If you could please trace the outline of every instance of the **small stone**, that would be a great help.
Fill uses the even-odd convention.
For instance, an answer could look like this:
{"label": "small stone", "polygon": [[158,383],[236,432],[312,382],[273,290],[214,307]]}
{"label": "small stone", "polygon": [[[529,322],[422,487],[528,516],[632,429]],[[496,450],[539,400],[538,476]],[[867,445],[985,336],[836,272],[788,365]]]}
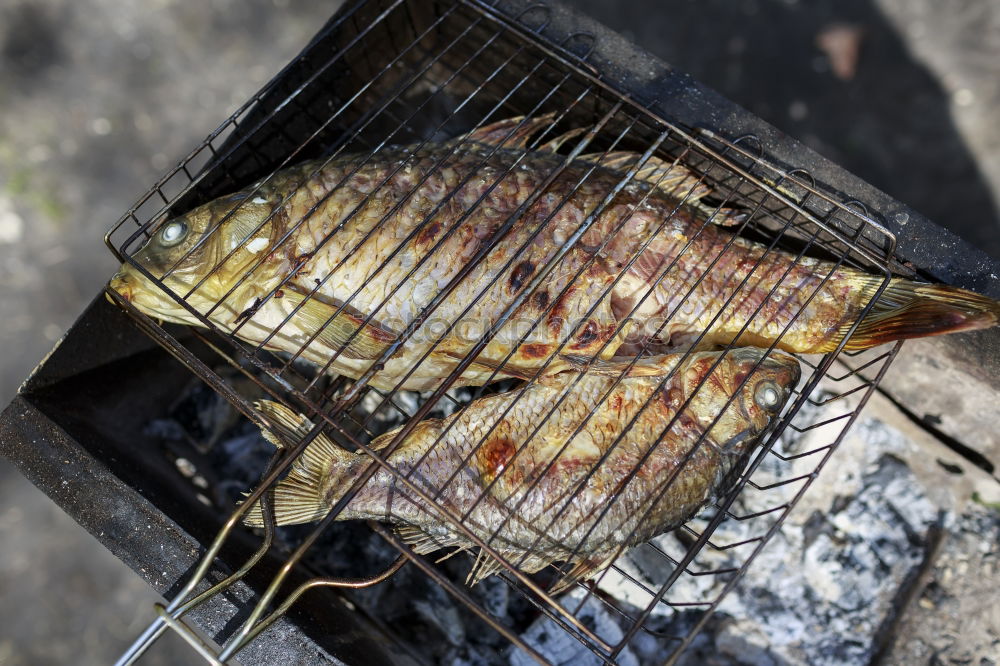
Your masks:
{"label": "small stone", "polygon": [[193,477],[197,471],[195,466],[187,458],[180,457],[175,460],[175,466],[182,475],[188,478]]}
{"label": "small stone", "polygon": [[929,599],[925,597],[921,597],[918,602],[921,608],[928,609],[926,610],[931,610],[935,608],[935,604]]}
{"label": "small stone", "polygon": [[975,102],[975,95],[973,91],[967,88],[963,88],[956,91],[953,96],[953,99],[956,105],[965,107],[970,106]]}

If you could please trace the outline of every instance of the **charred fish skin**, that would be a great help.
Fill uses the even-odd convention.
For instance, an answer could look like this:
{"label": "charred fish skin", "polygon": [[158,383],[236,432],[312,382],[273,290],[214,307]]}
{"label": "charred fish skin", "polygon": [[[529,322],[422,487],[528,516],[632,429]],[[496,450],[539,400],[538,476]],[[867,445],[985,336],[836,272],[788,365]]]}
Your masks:
{"label": "charred fish skin", "polygon": [[[567,371],[511,392],[480,398],[447,419],[421,421],[388,457],[389,463],[433,498],[435,503],[461,516],[465,525],[517,567],[530,574],[551,563],[569,561],[575,567],[569,579],[584,577],[601,569],[622,548],[641,543],[690,519],[708,501],[725,491],[788,400],[799,379],[799,364],[793,357],[751,349],[604,362],[585,372]],[[313,442],[274,491],[275,518],[279,525],[321,520],[371,460],[367,455],[345,452],[323,436]],[[446,547],[472,548],[473,544],[418,497],[411,496],[388,471],[380,468],[349,502],[337,520],[374,519],[400,525],[403,536],[420,554]],[[278,430],[291,434],[303,428],[304,419],[271,402],[260,406]],[[480,580],[501,566],[490,558],[480,558],[469,580]],[[254,506],[245,519],[251,525],[263,524],[260,506]],[[377,438],[370,446],[379,450],[393,438],[397,430]],[[269,440],[280,444],[282,439],[268,432]]]}
{"label": "charred fish skin", "polygon": [[[529,139],[549,126],[552,116],[501,121],[448,143],[383,150],[371,156],[351,154],[285,169],[243,191],[206,204],[163,225],[133,259],[212,324],[251,343],[298,355],[339,374],[360,378],[397,342],[401,344],[369,381],[376,388],[430,389],[438,386],[487,332],[494,336],[454,385],[480,385],[492,379],[530,378],[544,365],[549,375],[567,368],[563,355],[609,358],[638,330],[638,341],[673,346],[699,340],[702,349],[722,344],[776,346],[790,352],[826,352],[838,346],[883,282],[881,277],[794,255],[735,236],[722,226],[736,222],[724,209],[707,216],[699,201],[709,190],[685,168],[652,158],[640,167],[637,153],[588,154],[568,163],[550,147],[528,151]],[[996,325],[1000,304],[966,290],[893,278],[846,345],[857,350],[893,340]],[[128,262],[108,285],[149,315],[177,323],[203,324]],[[587,222],[590,226],[529,293],[529,284]],[[595,217],[599,206],[632,169],[633,177]],[[517,298],[524,301],[501,323]],[[439,300],[427,319],[421,314]]]}

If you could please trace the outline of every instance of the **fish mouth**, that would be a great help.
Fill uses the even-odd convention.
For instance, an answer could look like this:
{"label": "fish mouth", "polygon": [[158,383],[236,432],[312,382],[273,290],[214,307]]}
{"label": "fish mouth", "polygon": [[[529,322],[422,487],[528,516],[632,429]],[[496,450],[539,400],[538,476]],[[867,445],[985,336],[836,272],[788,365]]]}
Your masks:
{"label": "fish mouth", "polygon": [[[108,283],[107,288],[119,294],[125,302],[132,302],[132,293],[133,285],[124,271],[118,271]],[[115,302],[111,295],[107,294],[108,301]]]}
{"label": "fish mouth", "polygon": [[[124,267],[109,280],[106,288],[108,292],[113,291],[119,295],[124,301],[148,316],[164,321],[187,325],[201,325],[199,321],[180,305],[173,302],[160,288],[150,284],[142,277]],[[105,292],[107,299],[114,304],[118,304],[110,293]]]}

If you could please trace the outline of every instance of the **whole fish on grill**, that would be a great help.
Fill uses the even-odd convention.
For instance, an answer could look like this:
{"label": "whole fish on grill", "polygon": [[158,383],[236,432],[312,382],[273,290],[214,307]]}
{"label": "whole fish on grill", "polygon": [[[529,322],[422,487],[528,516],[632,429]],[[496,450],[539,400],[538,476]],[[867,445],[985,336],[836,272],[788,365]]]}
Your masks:
{"label": "whole fish on grill", "polygon": [[[373,154],[344,154],[287,168],[237,193],[217,199],[163,223],[133,259],[141,269],[127,262],[108,285],[140,310],[161,320],[204,326],[204,322],[175,300],[179,297],[208,322],[247,341],[313,361],[334,372],[358,379],[368,371],[371,386],[421,390],[436,387],[488,332],[494,336],[454,385],[480,385],[494,378],[531,378],[543,364],[549,374],[569,368],[581,358],[609,358],[639,343],[663,346],[771,345],[793,352],[828,352],[838,346],[883,283],[883,277],[778,250],[733,234],[727,227],[739,222],[739,214],[700,203],[710,190],[682,166],[622,151],[565,157],[555,151],[580,132],[574,130],[540,145],[531,138],[552,126],[552,116],[503,120],[448,142],[383,149]],[[847,349],[862,349],[892,340],[987,327],[997,323],[1000,304],[967,290],[893,278],[846,344]],[[142,273],[161,281],[172,296]]]}
{"label": "whole fish on grill", "polygon": [[[602,570],[626,546],[638,544],[686,522],[710,499],[726,492],[794,389],[801,373],[797,360],[781,353],[743,347],[729,352],[701,352],[599,362],[585,372],[564,371],[512,391],[480,398],[449,417],[421,421],[386,458],[389,464],[434,499],[434,506],[453,511],[474,534],[523,571],[534,572],[553,562],[572,562],[566,583]],[[308,445],[272,493],[277,525],[304,523],[322,519],[372,461],[370,455],[346,451],[321,434]],[[475,544],[381,466],[337,516],[337,520],[370,519],[390,522],[420,554],[444,548],[472,549]],[[279,447],[294,443],[311,430],[312,423],[279,404],[264,401],[257,406],[274,426],[264,434]],[[469,578],[474,582],[496,571],[500,566],[493,558],[480,556]],[[260,504],[251,507],[244,520],[251,525],[264,525]],[[385,450],[398,428],[375,439],[370,447]]]}

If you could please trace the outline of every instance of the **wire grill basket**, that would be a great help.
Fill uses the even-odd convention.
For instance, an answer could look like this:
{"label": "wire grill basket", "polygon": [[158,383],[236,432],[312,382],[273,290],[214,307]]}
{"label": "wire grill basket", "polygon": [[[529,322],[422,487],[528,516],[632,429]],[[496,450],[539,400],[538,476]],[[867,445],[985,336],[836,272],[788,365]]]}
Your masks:
{"label": "wire grill basket", "polygon": [[[375,160],[395,146],[447,140],[502,118],[552,116],[551,127],[535,144],[573,127],[592,128],[572,150],[561,151],[563,169],[581,152],[632,150],[688,169],[713,190],[709,217],[731,207],[746,212],[737,233],[804,256],[818,256],[886,277],[906,271],[893,260],[896,239],[859,203],[831,194],[802,170],[772,165],[755,136],[723,137],[707,130],[681,126],[653,112],[654,102],[630,99],[590,63],[595,36],[580,32],[554,41],[547,31],[551,10],[537,3],[512,14],[477,1],[425,3],[373,0],[345,4],[300,56],[154,186],[107,234],[108,247],[123,261],[139,267],[133,256],[166,218],[271,177],[276,171],[309,159],[331,160],[348,153]],[[899,347],[800,357],[804,374],[784,414],[730,491],[682,528],[640,546],[592,582],[577,583],[571,596],[552,595],[550,585],[562,575],[558,564],[531,576],[480,539],[485,556],[500,561],[500,578],[539,615],[546,616],[602,660],[612,664],[640,631],[663,641],[665,659],[681,653],[815,478],[861,409]],[[306,446],[322,432],[347,449],[368,451],[374,461],[368,475],[380,468],[395,476],[400,488],[433,504],[435,499],[368,445],[393,424],[404,427],[396,442],[425,417],[450,413],[496,387],[449,390],[461,372],[457,369],[438,388],[418,394],[368,385],[371,375],[332,378],[293,354],[277,354],[222,330],[202,317],[205,327],[183,331],[162,326],[109,291],[144,331],[258,426],[266,422],[253,406],[255,398],[268,397],[310,417],[318,424],[283,455],[276,454],[248,499],[263,498]],[[386,584],[404,564],[419,570],[516,646],[540,660],[544,657],[513,627],[496,618],[436,557],[417,554],[390,529],[374,522],[369,528],[399,553],[382,571],[363,579],[344,579],[323,572],[290,592],[280,593],[289,570],[305,560],[351,497],[350,491],[314,529],[279,536],[270,522],[254,557],[228,564],[233,574],[207,591],[194,592],[238,526],[242,511],[225,521],[199,567],[121,662],[134,661],[167,626],[183,634],[211,663],[224,663],[291,607],[304,592],[321,585],[348,589]],[[184,614],[248,573],[277,539],[290,546],[287,562],[219,650],[199,638],[183,621]],[[618,621],[621,632],[604,636],[580,618],[587,600],[602,604]],[[477,540],[460,517],[442,508],[440,518]],[[177,303],[199,317],[182,294],[169,292]],[[607,593],[611,580],[618,594]]]}

